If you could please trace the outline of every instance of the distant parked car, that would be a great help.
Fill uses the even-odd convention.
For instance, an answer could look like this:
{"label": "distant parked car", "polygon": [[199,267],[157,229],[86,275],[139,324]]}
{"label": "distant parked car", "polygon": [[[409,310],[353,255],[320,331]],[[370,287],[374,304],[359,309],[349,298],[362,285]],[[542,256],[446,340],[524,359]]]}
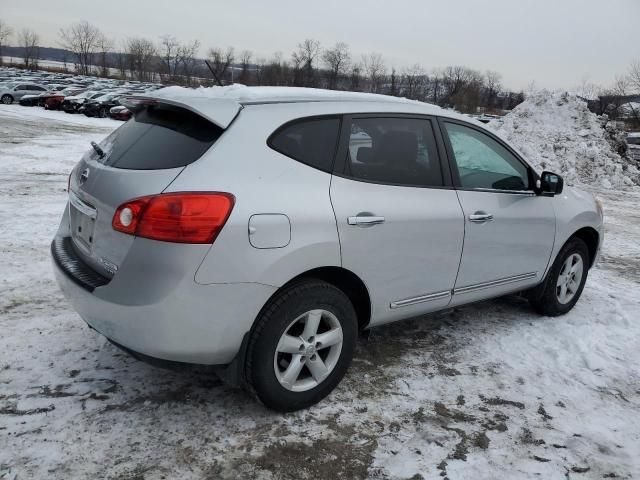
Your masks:
{"label": "distant parked car", "polygon": [[103,93],[94,91],[87,91],[80,94],[66,97],[62,103],[61,108],[67,113],[77,113],[82,105],[87,101],[98,97],[104,94]]}
{"label": "distant parked car", "polygon": [[30,107],[37,106],[39,100],[41,96],[40,94],[28,94],[30,95],[25,95],[20,99],[19,104],[22,106],[26,106]]}
{"label": "distant parked car", "polygon": [[89,117],[98,117],[103,118],[108,116],[111,108],[121,106],[118,100],[123,94],[104,94],[100,96],[86,101],[84,105],[80,107],[80,111]]}
{"label": "distant parked car", "polygon": [[67,96],[72,96],[80,94],[83,90],[76,87],[72,87],[63,90],[59,92],[53,92],[42,96],[42,104],[45,109],[54,110],[60,109],[63,102]]}
{"label": "distant parked car", "polygon": [[132,117],[132,113],[129,109],[124,106],[117,106],[110,109],[109,115],[112,119],[126,121]]}
{"label": "distant parked car", "polygon": [[640,162],[640,132],[633,132],[628,134],[627,138],[627,142],[629,149],[629,156],[633,159]]}
{"label": "distant parked car", "polygon": [[4,104],[10,104],[17,100],[19,100],[24,96],[30,94],[42,93],[46,91],[46,87],[31,83],[8,83],[0,87],[0,102]]}

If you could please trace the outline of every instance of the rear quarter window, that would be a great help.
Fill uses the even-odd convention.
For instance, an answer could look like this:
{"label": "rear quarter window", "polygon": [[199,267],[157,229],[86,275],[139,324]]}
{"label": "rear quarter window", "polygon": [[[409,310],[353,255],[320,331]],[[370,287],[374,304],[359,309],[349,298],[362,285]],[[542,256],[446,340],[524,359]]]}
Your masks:
{"label": "rear quarter window", "polygon": [[100,145],[106,154],[102,161],[107,165],[115,168],[148,170],[178,168],[191,164],[203,155],[217,140],[223,132],[221,128],[189,110],[162,104],[149,106],[138,112],[129,120],[104,140]]}
{"label": "rear quarter window", "polygon": [[326,172],[331,172],[340,130],[340,118],[313,118],[296,120],[285,125],[274,132],[268,141],[268,145],[273,149],[295,160]]}

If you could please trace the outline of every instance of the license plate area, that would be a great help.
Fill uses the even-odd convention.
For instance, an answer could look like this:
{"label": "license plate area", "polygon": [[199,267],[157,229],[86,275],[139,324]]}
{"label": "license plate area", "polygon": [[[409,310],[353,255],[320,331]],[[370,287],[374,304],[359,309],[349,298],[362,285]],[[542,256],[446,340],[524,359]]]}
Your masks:
{"label": "license plate area", "polygon": [[95,228],[95,224],[97,217],[97,212],[94,207],[81,200],[71,191],[69,195],[70,201],[69,208],[70,224],[72,237],[76,244],[89,253],[91,252],[94,239],[93,237]]}

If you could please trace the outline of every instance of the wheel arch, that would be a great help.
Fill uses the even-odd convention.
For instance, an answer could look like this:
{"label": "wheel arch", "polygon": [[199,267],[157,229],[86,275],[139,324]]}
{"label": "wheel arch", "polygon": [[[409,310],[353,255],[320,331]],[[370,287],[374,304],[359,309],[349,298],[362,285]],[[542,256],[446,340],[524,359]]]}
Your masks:
{"label": "wheel arch", "polygon": [[587,246],[589,253],[589,268],[591,268],[594,264],[597,254],[600,240],[600,236],[597,230],[591,227],[582,227],[573,233],[565,242],[563,246],[573,238],[578,238],[582,240]]}
{"label": "wheel arch", "polygon": [[298,282],[304,281],[306,279],[315,279],[324,281],[334,286],[342,291],[348,296],[354,307],[357,317],[359,330],[366,328],[369,324],[371,317],[371,299],[366,285],[359,276],[347,269],[337,266],[325,266],[311,269],[303,272],[292,278],[280,287],[267,301],[254,321],[253,325],[260,316],[265,307],[269,305],[272,299],[284,289]]}

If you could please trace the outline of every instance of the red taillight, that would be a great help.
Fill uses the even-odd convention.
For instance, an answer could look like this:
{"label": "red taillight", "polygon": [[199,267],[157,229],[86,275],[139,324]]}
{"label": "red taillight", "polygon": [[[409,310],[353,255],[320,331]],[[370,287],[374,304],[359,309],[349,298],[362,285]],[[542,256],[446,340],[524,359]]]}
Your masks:
{"label": "red taillight", "polygon": [[212,243],[219,233],[226,222],[234,206],[234,196],[228,193],[183,193],[170,193],[138,198],[122,204],[116,211],[111,224],[115,230],[125,233],[156,240],[181,243]]}

